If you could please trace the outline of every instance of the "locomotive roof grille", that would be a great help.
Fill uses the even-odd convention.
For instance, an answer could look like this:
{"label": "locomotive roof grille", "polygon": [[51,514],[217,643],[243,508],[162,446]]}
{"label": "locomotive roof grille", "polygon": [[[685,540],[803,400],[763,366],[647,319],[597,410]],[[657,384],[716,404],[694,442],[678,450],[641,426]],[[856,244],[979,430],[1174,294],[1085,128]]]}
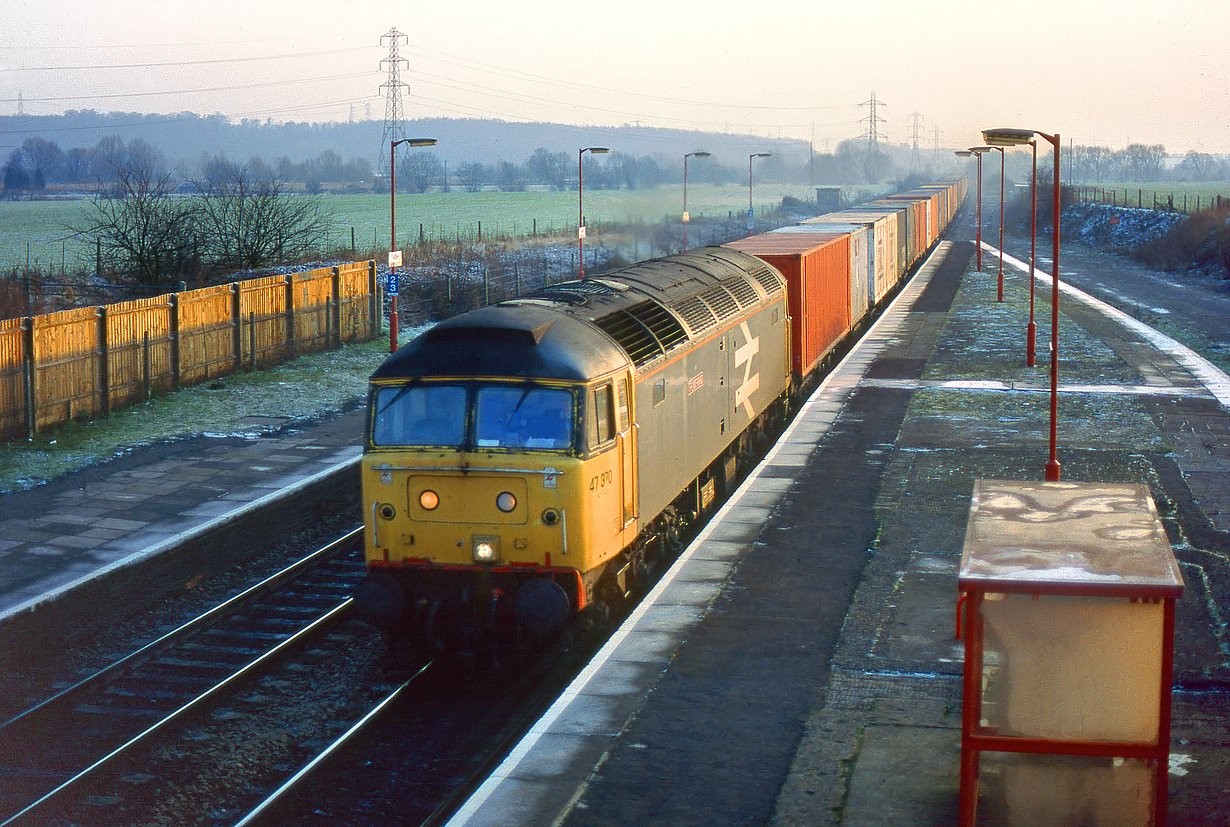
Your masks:
{"label": "locomotive roof grille", "polygon": [[628,354],[635,366],[640,367],[659,357],[678,344],[687,340],[687,334],[675,316],[656,302],[645,301],[625,309],[619,310],[594,320],[595,324],[612,336]]}
{"label": "locomotive roof grille", "polygon": [[741,308],[745,309],[760,304],[761,298],[754,285],[742,276],[725,280],[722,284],[734,297],[739,304]]}
{"label": "locomotive roof grille", "polygon": [[770,296],[776,295],[784,290],[784,282],[775,272],[767,267],[760,267],[750,275],[753,277]]}
{"label": "locomotive roof grille", "polygon": [[698,297],[694,296],[676,303],[673,308],[686,322],[694,337],[717,325],[717,317],[708,305]]}
{"label": "locomotive roof grille", "polygon": [[738,315],[741,311],[740,305],[730,291],[726,289],[723,285],[719,284],[705,291],[699,296],[713,311],[720,322]]}

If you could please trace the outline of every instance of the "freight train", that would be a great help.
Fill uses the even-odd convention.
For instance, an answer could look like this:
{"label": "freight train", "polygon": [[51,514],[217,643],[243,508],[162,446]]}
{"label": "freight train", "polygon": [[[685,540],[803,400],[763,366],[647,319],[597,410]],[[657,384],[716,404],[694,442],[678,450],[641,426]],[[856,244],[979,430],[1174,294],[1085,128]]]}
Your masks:
{"label": "freight train", "polygon": [[554,634],[580,612],[602,615],[647,584],[656,565],[672,558],[687,528],[717,504],[784,422],[792,402],[811,385],[826,359],[881,306],[940,236],[966,195],[963,180],[921,188],[717,247],[695,249],[594,277],[566,282],[443,321],[397,350],[371,375],[366,437],[361,467],[368,573],[355,592],[361,615],[390,634],[446,650],[470,651],[511,637],[524,641]]}

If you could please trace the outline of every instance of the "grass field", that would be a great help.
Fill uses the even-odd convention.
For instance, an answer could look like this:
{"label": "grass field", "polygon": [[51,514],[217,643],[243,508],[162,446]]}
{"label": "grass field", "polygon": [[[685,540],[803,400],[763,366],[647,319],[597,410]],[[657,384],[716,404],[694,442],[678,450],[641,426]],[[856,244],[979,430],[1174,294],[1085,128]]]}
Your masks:
{"label": "grass field", "polygon": [[[398,234],[403,246],[418,240],[420,223],[426,239],[476,238],[481,221],[483,237],[559,233],[574,234],[577,217],[577,193],[537,191],[516,193],[456,191],[398,195],[396,204]],[[70,272],[93,261],[93,242],[73,236],[67,226],[80,222],[86,201],[31,201],[23,202],[0,202],[0,274],[29,266],[37,270],[59,272],[62,266]],[[668,186],[644,190],[586,190],[584,196],[587,225],[677,219],[682,209],[682,186]],[[321,195],[323,203],[335,217],[331,247],[349,248],[352,230],[358,251],[387,249],[389,238],[389,197],[385,195]],[[741,215],[747,210],[747,186],[689,185],[688,208],[693,217]],[[757,210],[777,206],[785,195],[812,200],[815,191],[810,187],[763,184],[752,190]]]}

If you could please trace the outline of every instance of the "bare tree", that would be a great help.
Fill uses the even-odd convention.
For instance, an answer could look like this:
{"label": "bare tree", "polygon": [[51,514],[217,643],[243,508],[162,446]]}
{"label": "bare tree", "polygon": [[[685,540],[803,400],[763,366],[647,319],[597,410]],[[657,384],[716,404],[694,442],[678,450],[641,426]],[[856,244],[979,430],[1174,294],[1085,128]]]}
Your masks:
{"label": "bare tree", "polygon": [[478,162],[467,162],[459,165],[457,172],[457,176],[468,192],[475,192],[479,190],[487,173],[486,166]]}
{"label": "bare tree", "polygon": [[199,269],[197,208],[191,199],[172,198],[169,173],[154,171],[140,159],[121,157],[111,171],[111,186],[100,189],[83,210],[82,220],[71,228],[79,234],[97,239],[100,263],[105,269],[142,284],[154,286],[195,273]]}
{"label": "bare tree", "polygon": [[496,177],[499,188],[504,192],[524,191],[526,187],[525,177],[521,167],[507,161],[500,161],[496,168]]}
{"label": "bare tree", "polygon": [[[1118,153],[1113,153],[1107,146],[1081,145],[1074,145],[1070,161],[1074,180],[1089,183],[1102,183],[1112,171],[1112,167],[1118,169],[1120,165],[1120,157]],[[1049,163],[1039,160],[1040,164]],[[1043,151],[1040,146],[1039,152]]]}
{"label": "bare tree", "polygon": [[434,153],[417,151],[406,152],[397,166],[397,173],[399,188],[416,193],[426,192],[436,180],[443,179],[443,164]]}
{"label": "bare tree", "polygon": [[1165,157],[1165,147],[1161,145],[1132,144],[1113,154],[1112,161],[1119,171],[1120,181],[1147,182],[1161,180],[1162,165]]}
{"label": "bare tree", "polygon": [[1224,164],[1211,154],[1195,151],[1189,151],[1182,160],[1175,166],[1174,173],[1179,180],[1196,181],[1202,181],[1221,180]]}
{"label": "bare tree", "polygon": [[569,180],[575,181],[575,165],[567,153],[551,151],[540,147],[533,152],[525,165],[531,180],[541,183],[550,185],[553,190],[562,190],[567,189]]}
{"label": "bare tree", "polygon": [[322,206],[319,198],[289,194],[281,180],[270,175],[254,176],[247,166],[214,163],[211,178],[197,182],[202,194],[198,204],[199,219],[209,261],[223,267],[258,268],[272,263],[297,260],[318,250],[327,239],[332,217]]}

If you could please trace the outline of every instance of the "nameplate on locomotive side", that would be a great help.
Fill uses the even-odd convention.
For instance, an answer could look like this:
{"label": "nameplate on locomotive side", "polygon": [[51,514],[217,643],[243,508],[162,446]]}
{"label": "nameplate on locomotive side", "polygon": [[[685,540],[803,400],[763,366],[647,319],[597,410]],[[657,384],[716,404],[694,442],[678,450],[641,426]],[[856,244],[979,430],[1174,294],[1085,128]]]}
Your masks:
{"label": "nameplate on locomotive side", "polygon": [[687,394],[690,395],[694,393],[704,385],[704,375],[702,371],[689,380],[687,386]]}

